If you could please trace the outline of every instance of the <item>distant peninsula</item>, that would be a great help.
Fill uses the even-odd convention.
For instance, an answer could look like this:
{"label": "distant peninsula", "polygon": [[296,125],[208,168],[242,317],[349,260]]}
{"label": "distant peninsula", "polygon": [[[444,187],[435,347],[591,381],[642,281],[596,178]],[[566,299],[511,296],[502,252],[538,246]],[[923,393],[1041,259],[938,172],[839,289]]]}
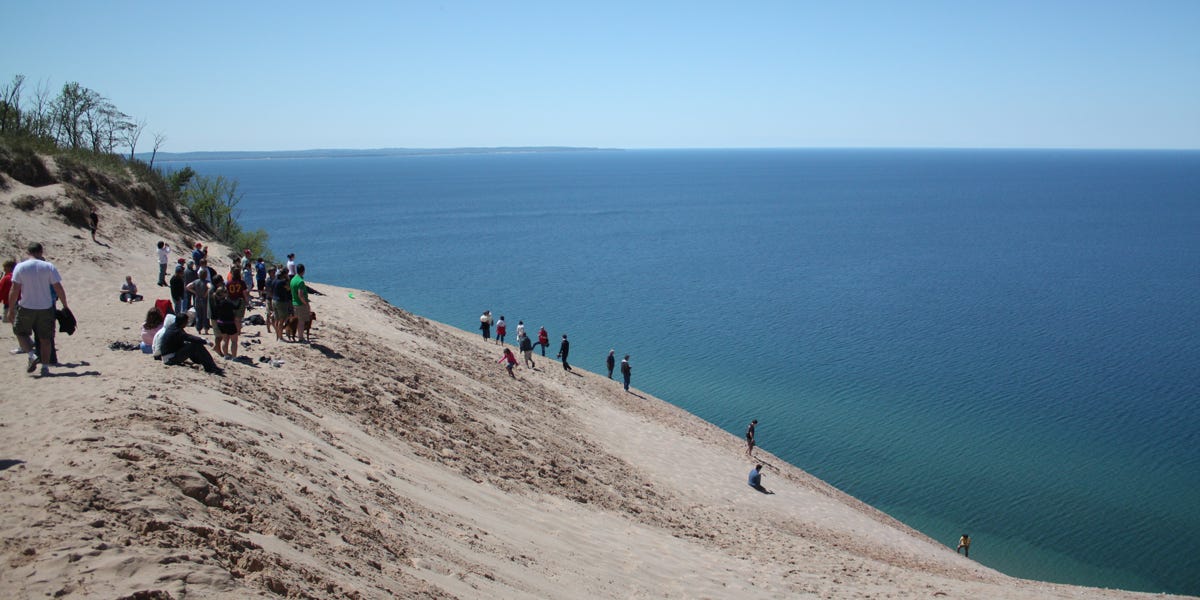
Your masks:
{"label": "distant peninsula", "polygon": [[[332,158],[439,155],[486,154],[617,151],[611,148],[543,146],[533,147],[474,147],[452,148],[390,148],[368,149],[321,149],[278,151],[212,151],[190,152],[158,152],[154,160],[171,162],[217,160],[244,160],[312,158]],[[138,153],[138,157],[147,161],[150,157],[150,153]]]}

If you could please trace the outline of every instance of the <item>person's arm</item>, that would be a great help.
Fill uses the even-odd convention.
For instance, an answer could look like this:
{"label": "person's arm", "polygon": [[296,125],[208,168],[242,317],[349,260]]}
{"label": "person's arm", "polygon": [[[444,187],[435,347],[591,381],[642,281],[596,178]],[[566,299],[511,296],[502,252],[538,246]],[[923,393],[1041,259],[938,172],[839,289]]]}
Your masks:
{"label": "person's arm", "polygon": [[67,295],[66,296],[65,290],[61,283],[53,283],[52,286],[57,294],[59,300],[62,304],[63,309],[66,310],[68,309]]}

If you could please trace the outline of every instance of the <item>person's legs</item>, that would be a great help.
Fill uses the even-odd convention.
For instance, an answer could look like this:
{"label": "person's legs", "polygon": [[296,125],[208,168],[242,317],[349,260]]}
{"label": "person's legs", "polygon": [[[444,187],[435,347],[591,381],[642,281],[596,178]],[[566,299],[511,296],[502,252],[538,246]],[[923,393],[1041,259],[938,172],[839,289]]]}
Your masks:
{"label": "person's legs", "polygon": [[227,348],[228,354],[236,358],[238,355],[238,341],[239,337],[236,333],[234,335],[226,337],[227,343]]}
{"label": "person's legs", "polygon": [[297,337],[298,341],[303,343],[308,341],[304,326],[308,321],[310,314],[310,307],[306,305],[294,306],[297,322]]}
{"label": "person's legs", "polygon": [[161,287],[167,285],[166,280],[166,271],[167,265],[164,263],[159,263],[159,276],[158,280],[157,285]]}
{"label": "person's legs", "polygon": [[630,376],[626,375],[623,377],[624,383],[624,390],[627,391],[629,390],[630,382]]}
{"label": "person's legs", "polygon": [[172,364],[181,364],[185,359],[189,359],[203,367],[206,372],[212,373],[222,371],[217,366],[214,360],[203,344],[191,341],[184,343],[183,347],[176,354]]}

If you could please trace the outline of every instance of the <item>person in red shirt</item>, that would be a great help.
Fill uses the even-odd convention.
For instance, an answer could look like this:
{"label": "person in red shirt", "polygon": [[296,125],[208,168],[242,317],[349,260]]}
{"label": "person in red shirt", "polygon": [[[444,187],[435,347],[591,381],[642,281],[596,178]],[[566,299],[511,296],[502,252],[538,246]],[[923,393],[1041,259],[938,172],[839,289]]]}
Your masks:
{"label": "person in red shirt", "polygon": [[548,346],[549,340],[548,333],[544,327],[540,327],[538,334],[538,343],[541,347],[542,356],[546,356],[546,350]]}
{"label": "person in red shirt", "polygon": [[242,325],[242,321],[250,301],[250,294],[240,273],[237,269],[236,262],[234,267],[231,271],[227,280],[228,282],[225,287],[227,291],[229,300],[235,304],[235,321],[238,335],[241,335]]}
{"label": "person in red shirt", "polygon": [[8,305],[8,298],[12,285],[12,274],[16,264],[15,260],[8,260],[3,263],[3,276],[0,280],[0,305],[3,305],[3,311],[5,315],[4,321],[7,322],[6,316]]}

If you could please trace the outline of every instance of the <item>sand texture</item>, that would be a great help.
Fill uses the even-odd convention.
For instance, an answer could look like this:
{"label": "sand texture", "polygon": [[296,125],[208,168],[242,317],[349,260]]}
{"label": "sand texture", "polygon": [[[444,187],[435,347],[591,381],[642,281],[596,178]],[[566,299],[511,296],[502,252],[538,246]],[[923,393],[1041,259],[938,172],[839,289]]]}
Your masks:
{"label": "sand texture", "polygon": [[56,338],[61,363],[46,377],[26,374],[7,323],[0,339],[0,500],[0,598],[18,598],[796,598],[1132,598],[1139,594],[1012,579],[957,555],[945,539],[937,543],[761,450],[770,496],[748,488],[743,441],[637,389],[627,395],[615,381],[578,369],[569,374],[549,357],[509,378],[499,363],[500,349],[469,333],[410,314],[369,293],[320,283],[334,265],[308,264],[317,319],[312,345],[277,342],[262,326],[245,326],[252,364],[226,363],[227,377],[215,377],[191,367],[166,367],[140,352],[109,349],[113,342],[137,343],[139,325],[150,303],[121,304],[116,297],[124,275],[131,274],[149,300],[170,296],[158,286],[154,243],[161,238],[181,252],[194,237],[137,207],[91,196],[101,215],[100,245],[54,211],[74,190],[60,183],[32,189],[5,176],[0,191],[0,254],[22,259],[27,241],[40,240],[61,273],[80,330]]}

